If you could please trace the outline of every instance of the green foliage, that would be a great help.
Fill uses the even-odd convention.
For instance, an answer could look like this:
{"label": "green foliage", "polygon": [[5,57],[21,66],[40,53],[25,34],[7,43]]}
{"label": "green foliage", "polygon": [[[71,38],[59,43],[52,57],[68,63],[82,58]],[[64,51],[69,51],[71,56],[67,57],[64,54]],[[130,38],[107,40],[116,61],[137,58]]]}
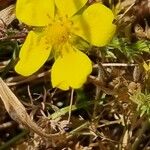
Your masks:
{"label": "green foliage", "polygon": [[121,52],[124,56],[126,56],[129,60],[133,60],[134,57],[142,54],[145,52],[149,54],[150,54],[150,41],[146,40],[137,40],[139,41],[132,43],[134,42],[129,41],[127,38],[115,37],[114,37],[112,41],[106,48],[106,49],[110,54],[110,50],[116,57],[117,59]]}
{"label": "green foliage", "polygon": [[10,69],[14,68],[14,66],[17,60],[17,56],[19,55],[19,47],[17,42],[16,41],[12,41],[5,40],[1,41],[0,42],[0,55],[1,55],[0,59],[5,59],[3,58],[10,56],[11,54],[11,59],[10,57],[9,62],[1,71],[1,77],[3,77],[8,73]]}
{"label": "green foliage", "polygon": [[140,40],[138,41],[132,45],[132,47],[133,49],[138,51],[141,52],[146,52],[150,54],[150,41],[146,40]]}
{"label": "green foliage", "polygon": [[0,40],[0,56],[3,57],[5,57],[3,56],[11,53],[13,53],[15,45],[16,45],[16,42],[8,40]]}
{"label": "green foliage", "polygon": [[140,113],[140,117],[141,116],[145,115],[143,114],[150,115],[150,94],[139,92],[141,91],[137,91],[137,92],[130,96],[130,99],[137,104],[137,109]]}

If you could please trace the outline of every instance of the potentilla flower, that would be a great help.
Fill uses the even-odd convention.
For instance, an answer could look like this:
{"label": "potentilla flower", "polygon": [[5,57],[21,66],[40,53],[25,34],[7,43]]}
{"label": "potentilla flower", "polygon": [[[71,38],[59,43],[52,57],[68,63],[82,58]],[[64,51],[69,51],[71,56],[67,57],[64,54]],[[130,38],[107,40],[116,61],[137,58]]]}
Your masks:
{"label": "potentilla flower", "polygon": [[88,0],[43,0],[17,0],[16,9],[16,15],[19,20],[27,24],[27,25],[34,26],[34,30],[30,31],[20,51],[19,57],[19,61],[15,67],[16,72],[24,76],[28,76],[32,74],[38,70],[44,64],[51,54],[53,54],[55,61],[51,69],[51,81],[53,87],[57,87],[63,90],[68,90],[70,87],[75,89],[80,87],[86,82],[87,76],[91,73],[92,69],[92,64],[89,58],[84,53],[77,49],[77,46],[72,42],[74,37],[78,36],[84,40],[95,46],[104,46],[109,42],[115,31],[115,25],[111,22],[114,20],[114,16],[111,10],[105,6],[99,3],[92,4],[83,10],[81,9],[84,7]]}

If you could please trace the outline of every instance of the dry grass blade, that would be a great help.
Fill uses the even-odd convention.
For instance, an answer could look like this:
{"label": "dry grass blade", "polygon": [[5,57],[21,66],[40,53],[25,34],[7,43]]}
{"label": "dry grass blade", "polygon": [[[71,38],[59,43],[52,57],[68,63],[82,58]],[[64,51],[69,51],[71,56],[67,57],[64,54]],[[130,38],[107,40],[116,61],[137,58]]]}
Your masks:
{"label": "dry grass blade", "polygon": [[15,5],[10,5],[10,6],[1,11],[0,12],[0,18],[1,22],[0,23],[3,23],[4,21],[5,25],[9,25],[15,18],[15,12],[14,14],[15,10]]}
{"label": "dry grass blade", "polygon": [[36,123],[32,121],[27,112],[26,111],[25,107],[22,104],[10,89],[4,81],[0,78],[0,97],[3,102],[6,109],[9,114],[13,120],[14,120],[19,123],[20,123],[26,127],[27,127],[32,130],[37,134],[43,137],[45,137],[49,138],[57,136],[59,134],[48,134],[44,133],[40,127],[38,127]]}

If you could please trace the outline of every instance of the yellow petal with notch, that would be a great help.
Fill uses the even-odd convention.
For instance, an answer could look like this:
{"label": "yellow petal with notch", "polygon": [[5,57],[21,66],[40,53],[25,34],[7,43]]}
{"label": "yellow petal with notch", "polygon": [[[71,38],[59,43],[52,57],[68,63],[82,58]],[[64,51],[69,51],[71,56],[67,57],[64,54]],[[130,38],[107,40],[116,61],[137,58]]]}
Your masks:
{"label": "yellow petal with notch", "polygon": [[91,73],[92,69],[92,64],[89,58],[83,53],[82,52],[75,49],[69,45],[65,45],[64,49],[63,50],[62,56],[60,55],[56,60],[52,67],[51,78],[52,83],[53,87],[57,87],[63,90],[68,90],[70,87],[75,89],[79,88],[86,82],[87,78],[87,76]]}
{"label": "yellow petal with notch", "polygon": [[86,40],[93,45],[98,46],[103,46],[107,44],[111,39],[115,32],[116,28],[116,26],[112,23],[114,19],[114,16],[111,10],[105,6],[99,3],[97,3],[90,6],[84,11],[82,15],[78,16],[75,16],[73,19],[74,25],[73,23],[73,28],[72,32],[77,35],[81,37]]}
{"label": "yellow petal with notch", "polygon": [[68,15],[66,16],[70,17],[76,13],[78,11],[86,4],[88,0],[55,0],[56,7],[57,7],[59,12],[61,12],[59,13],[64,16]]}
{"label": "yellow petal with notch", "polygon": [[16,9],[16,15],[19,20],[28,25],[35,26],[44,26],[48,25],[53,18],[54,16],[54,9],[55,5],[54,4],[54,0],[43,0],[45,1],[39,0],[17,0]]}
{"label": "yellow petal with notch", "polygon": [[30,31],[20,51],[19,58],[19,60],[15,67],[15,71],[20,74],[24,76],[28,76],[32,74],[41,68],[41,66],[45,63],[49,56],[51,51],[51,45],[49,44],[47,44],[46,40],[43,34],[38,32]]}

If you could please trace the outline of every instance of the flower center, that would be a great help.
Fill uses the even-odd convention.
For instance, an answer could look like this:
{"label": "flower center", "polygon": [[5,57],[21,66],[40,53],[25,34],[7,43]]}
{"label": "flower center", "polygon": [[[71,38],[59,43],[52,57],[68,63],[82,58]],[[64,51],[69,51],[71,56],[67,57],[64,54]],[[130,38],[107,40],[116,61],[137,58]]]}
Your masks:
{"label": "flower center", "polygon": [[71,25],[72,24],[71,21],[70,21],[66,18],[60,18],[56,17],[54,21],[49,25],[48,26],[46,31],[47,33],[47,38],[49,39],[47,39],[54,47],[57,46],[64,44],[67,40],[68,41],[70,35]]}

